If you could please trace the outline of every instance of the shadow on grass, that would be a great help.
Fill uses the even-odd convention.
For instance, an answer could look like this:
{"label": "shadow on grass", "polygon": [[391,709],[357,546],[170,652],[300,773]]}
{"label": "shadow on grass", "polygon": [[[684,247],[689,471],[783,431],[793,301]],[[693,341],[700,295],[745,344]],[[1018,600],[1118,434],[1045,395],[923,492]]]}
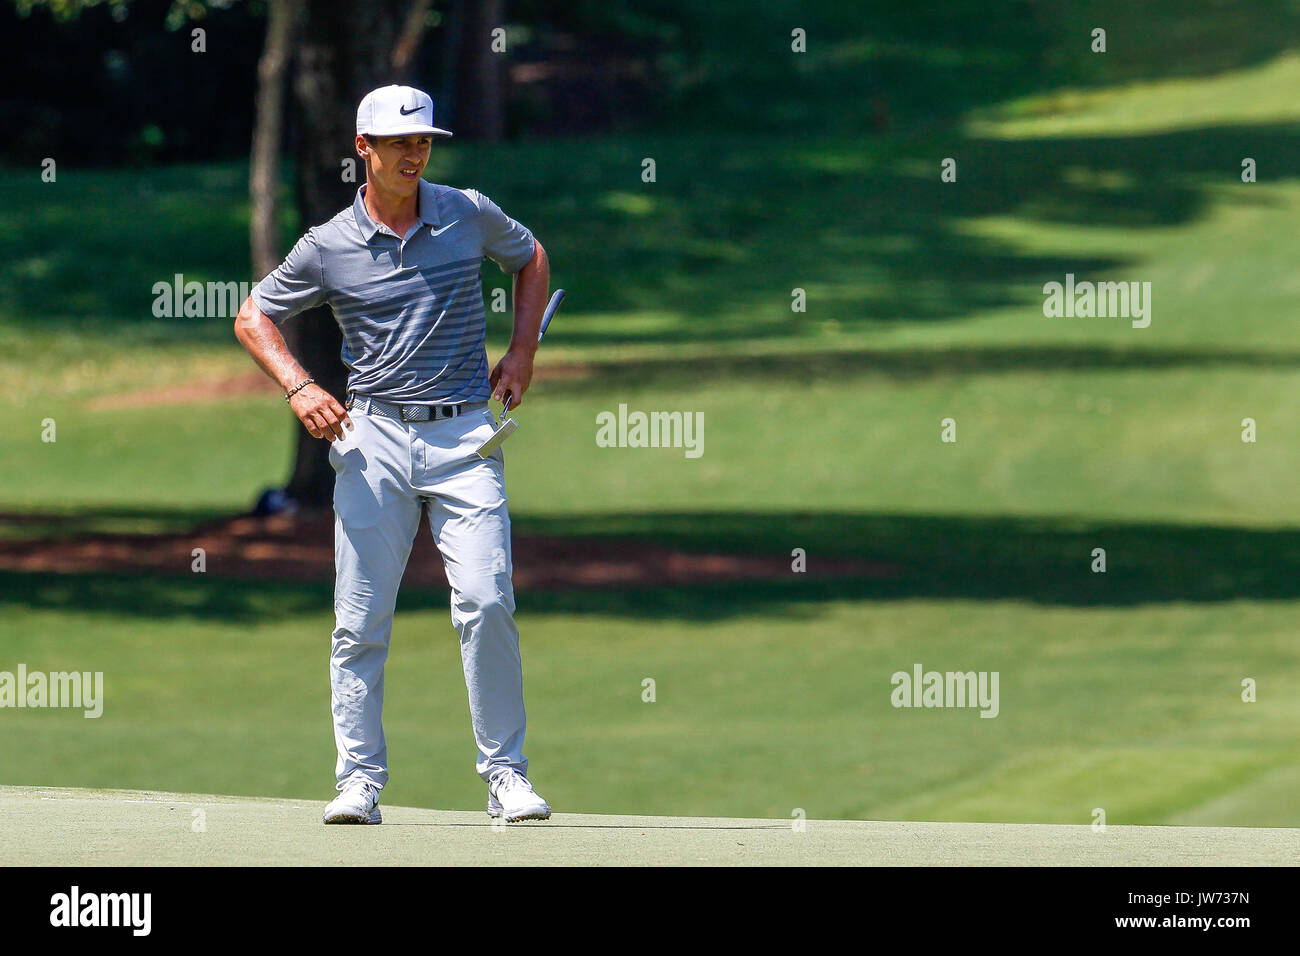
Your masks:
{"label": "shadow on grass", "polygon": [[[1236,182],[1244,142],[1265,157],[1283,179],[1300,176],[1300,127],[1284,123],[1121,136],[1081,136],[1005,141],[947,131],[916,140],[814,141],[791,147],[766,146],[757,154],[753,143],[681,139],[639,144],[665,168],[689,168],[686,179],[662,181],[644,195],[614,185],[628,152],[602,143],[567,157],[583,169],[581,177],[557,178],[537,192],[539,231],[552,233],[557,280],[568,288],[567,321],[555,339],[574,346],[744,342],[817,337],[822,322],[832,321],[839,332],[869,331],[875,324],[958,322],[984,310],[1042,306],[1042,283],[1075,275],[1140,280],[1138,255],[1046,250],[1029,229],[1035,226],[1081,226],[1142,231],[1184,226],[1204,219],[1214,201],[1210,186]],[[958,157],[961,171],[958,183],[939,182],[939,158]],[[971,231],[970,223],[993,218],[1016,230],[997,236]],[[808,291],[808,313],[790,311],[794,287]]]}
{"label": "shadow on grass", "polygon": [[538,394],[603,394],[626,389],[629,384],[687,386],[710,389],[727,380],[812,382],[821,379],[841,381],[867,376],[881,376],[901,380],[915,380],[950,375],[982,375],[1069,371],[1210,369],[1223,368],[1283,370],[1300,368],[1300,353],[1168,348],[1164,349],[1039,345],[1011,347],[808,351],[766,355],[715,354],[706,356],[649,358],[581,363],[581,375],[557,374],[549,381],[546,367],[539,367],[533,384],[542,387]]}
{"label": "shadow on grass", "polygon": [[[953,128],[921,138],[823,138],[794,142],[698,136],[611,139],[505,147],[460,147],[432,176],[451,183],[481,185],[543,237],[555,267],[555,282],[569,291],[561,340],[572,345],[722,343],[816,337],[827,320],[843,332],[866,331],[880,323],[957,321],[993,308],[1042,305],[1041,284],[1072,274],[1132,279],[1136,256],[1037,250],[1025,223],[1134,230],[1176,227],[1202,219],[1211,207],[1211,185],[1237,181],[1244,149],[1276,180],[1300,176],[1300,128],[1292,124],[1257,124],[1121,136],[1080,136],[1008,141],[968,136]],[[0,232],[0,312],[20,314],[26,302],[43,302],[42,326],[110,336],[117,344],[152,341],[233,344],[227,319],[157,320],[151,314],[153,284],[179,272],[199,281],[245,279],[246,236],[238,221],[210,221],[213,212],[242,202],[242,171],[228,166],[196,171],[208,212],[198,218],[169,214],[188,197],[183,178],[170,173],[158,189],[141,193],[125,173],[95,173],[84,186],[41,199],[48,219]],[[651,190],[628,173],[630,156],[654,155],[662,172]],[[1019,225],[1020,233],[997,236],[972,233],[969,222],[987,217]],[[938,162],[944,156],[960,158],[959,182],[940,183]],[[809,312],[791,312],[791,289],[808,291]],[[492,266],[484,270],[488,288],[505,285],[507,278]],[[84,228],[72,233],[54,224],[84,214]],[[123,221],[140,232],[118,236]],[[484,167],[493,169],[491,186],[481,180]],[[497,316],[489,322],[495,335],[504,327]]]}
{"label": "shadow on grass", "polygon": [[[826,578],[792,573],[783,579],[739,581],[688,588],[632,588],[520,592],[520,613],[608,614],[659,620],[702,621],[758,614],[803,616],[818,603],[833,600],[1016,600],[1045,605],[1084,607],[1129,607],[1170,602],[1217,602],[1237,600],[1294,600],[1300,597],[1300,529],[1261,529],[1004,516],[982,517],[829,513],[743,513],[737,512],[543,517],[520,515],[514,521],[515,536],[590,537],[697,552],[788,555],[794,546],[806,549],[810,573],[822,556],[853,556],[898,569],[872,578]],[[333,603],[330,583],[304,585],[264,580],[243,582],[190,575],[172,578],[113,575],[0,572],[0,606],[148,618],[248,622],[316,615],[327,622]],[[399,598],[399,609],[447,611],[445,591],[407,589]],[[1093,548],[1106,549],[1107,574],[1091,572]]]}
{"label": "shadow on grass", "polygon": [[7,537],[54,539],[118,533],[139,534],[162,534],[183,532],[205,523],[230,518],[229,509],[155,506],[117,506],[101,507],[79,506],[56,512],[21,512],[8,510],[0,504],[0,539]]}
{"label": "shadow on grass", "polygon": [[[684,5],[676,16],[678,56],[687,68],[670,75],[663,121],[667,128],[747,128],[774,137],[827,129],[865,136],[892,122],[907,124],[947,116],[1023,94],[1117,86],[1139,81],[1210,76],[1266,62],[1293,47],[1300,24],[1300,10],[1290,0],[1253,0],[1248,4],[1217,0],[1095,0],[1002,0],[998,3],[958,1],[925,5],[907,0],[823,0],[815,5],[768,0],[744,6],[722,3]],[[807,29],[807,53],[789,56],[789,32],[773,30],[773,24],[788,22]],[[1106,27],[1111,51],[1103,56],[1091,51],[1091,32],[1100,25]]]}

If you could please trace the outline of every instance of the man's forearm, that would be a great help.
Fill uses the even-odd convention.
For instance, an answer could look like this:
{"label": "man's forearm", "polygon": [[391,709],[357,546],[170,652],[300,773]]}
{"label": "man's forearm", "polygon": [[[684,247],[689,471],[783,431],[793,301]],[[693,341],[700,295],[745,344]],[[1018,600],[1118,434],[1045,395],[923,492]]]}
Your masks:
{"label": "man's forearm", "polygon": [[533,258],[515,275],[513,285],[514,323],[510,349],[516,351],[522,350],[531,355],[536,351],[541,321],[549,292],[549,260],[541,243],[537,242]]}
{"label": "man's forearm", "polygon": [[238,339],[262,370],[286,391],[310,376],[291,354],[278,328],[252,302],[251,298],[244,303],[235,321],[235,332]]}

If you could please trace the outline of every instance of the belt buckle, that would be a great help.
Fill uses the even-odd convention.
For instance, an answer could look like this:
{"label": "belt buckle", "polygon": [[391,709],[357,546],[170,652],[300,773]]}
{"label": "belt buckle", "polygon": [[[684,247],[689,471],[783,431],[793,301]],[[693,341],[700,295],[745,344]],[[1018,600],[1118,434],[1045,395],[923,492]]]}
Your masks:
{"label": "belt buckle", "polygon": [[431,414],[431,419],[436,421],[452,419],[458,416],[463,410],[463,406],[459,404],[453,405],[438,405],[428,406]]}
{"label": "belt buckle", "polygon": [[430,420],[431,416],[431,408],[427,405],[399,405],[401,419],[405,422],[421,422]]}

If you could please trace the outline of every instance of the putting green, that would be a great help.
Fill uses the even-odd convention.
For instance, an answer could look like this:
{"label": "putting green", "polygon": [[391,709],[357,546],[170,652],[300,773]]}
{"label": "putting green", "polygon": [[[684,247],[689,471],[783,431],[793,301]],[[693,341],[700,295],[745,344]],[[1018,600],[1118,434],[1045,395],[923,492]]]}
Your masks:
{"label": "putting green", "polygon": [[143,791],[102,791],[0,786],[0,829],[10,836],[0,845],[0,865],[500,865],[1185,865],[1293,865],[1300,857],[1300,829],[1260,828],[1113,826],[1102,832],[1071,825],[808,821],[800,831],[788,820],[618,816],[557,813],[548,821],[494,827],[484,813],[384,807],[384,825],[376,827],[325,827],[319,820],[324,801],[256,799]]}

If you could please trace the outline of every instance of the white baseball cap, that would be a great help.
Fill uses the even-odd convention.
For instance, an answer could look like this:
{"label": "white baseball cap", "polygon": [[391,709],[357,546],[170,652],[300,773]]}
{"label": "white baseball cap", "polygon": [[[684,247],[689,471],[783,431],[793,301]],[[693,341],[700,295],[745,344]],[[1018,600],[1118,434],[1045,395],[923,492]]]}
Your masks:
{"label": "white baseball cap", "polygon": [[356,130],[358,135],[391,136],[414,134],[454,135],[449,131],[433,126],[433,102],[431,97],[422,91],[408,86],[391,85],[371,91],[363,98],[358,108]]}

